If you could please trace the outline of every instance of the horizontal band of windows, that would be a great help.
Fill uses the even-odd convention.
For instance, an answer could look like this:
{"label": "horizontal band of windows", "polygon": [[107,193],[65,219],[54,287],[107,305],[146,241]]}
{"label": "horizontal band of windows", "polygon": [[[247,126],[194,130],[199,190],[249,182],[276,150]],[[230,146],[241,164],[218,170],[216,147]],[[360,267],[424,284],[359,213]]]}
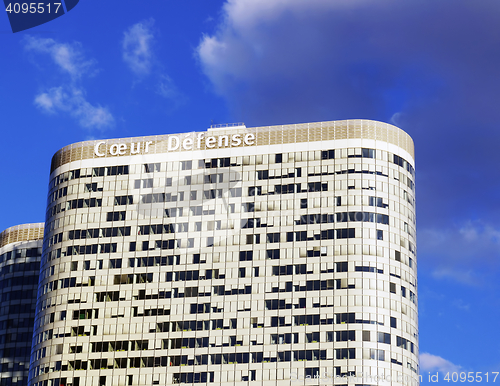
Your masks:
{"label": "horizontal band of windows", "polygon": [[1,302],[7,302],[11,301],[20,300],[31,299],[29,300],[37,299],[37,290],[36,288],[32,290],[26,290],[26,289],[7,292],[2,293],[0,299]]}
{"label": "horizontal band of windows", "polygon": [[159,256],[153,257],[131,258],[129,260],[129,267],[142,267],[159,266],[176,265],[180,265],[180,255],[173,255],[171,256]]}
{"label": "horizontal band of windows", "polygon": [[157,328],[152,332],[160,332],[193,331],[225,330],[232,329],[237,329],[237,319],[233,318],[234,319],[226,319],[196,320],[187,320],[157,323]]}
{"label": "horizontal band of windows", "polygon": [[323,230],[319,233],[308,237],[308,231],[287,232],[287,242],[293,242],[318,240],[337,239],[355,238],[355,228],[348,228],[346,229],[337,229]]}
{"label": "horizontal band of windows", "polygon": [[53,216],[58,213],[74,209],[89,208],[98,207],[102,207],[102,199],[94,198],[90,198],[88,199],[77,199],[71,200],[55,205],[47,211],[47,215],[49,218]]}
{"label": "horizontal band of windows", "polygon": [[117,243],[106,243],[104,244],[96,244],[77,246],[71,246],[67,247],[66,254],[67,256],[78,255],[88,254],[107,253],[113,253],[117,252]]}
{"label": "horizontal band of windows", "polygon": [[75,179],[90,177],[112,176],[121,175],[129,175],[129,165],[120,165],[118,166],[92,168],[89,173],[82,173],[82,169],[77,169],[71,170],[67,172],[62,173],[52,179],[49,186],[51,188],[56,186],[61,183]]}
{"label": "horizontal band of windows", "polygon": [[22,276],[9,278],[0,280],[0,290],[10,292],[8,289],[13,287],[24,286],[33,286],[38,284],[38,275],[24,275]]}
{"label": "horizontal band of windows", "polygon": [[[308,361],[327,360],[326,350],[297,350],[289,351],[277,352],[277,356],[270,357],[264,356],[264,352],[240,353],[210,354],[197,355],[191,359],[186,355],[176,355],[156,357],[135,357],[107,359],[109,358],[91,359],[88,362],[79,360],[73,361],[68,361],[68,364],[62,366],[62,371],[71,370],[84,370],[116,368],[136,368],[155,367],[204,365],[239,364],[277,362]],[[353,349],[340,349],[343,350],[355,350]]]}
{"label": "horizontal band of windows", "polygon": [[3,330],[15,328],[33,328],[34,322],[34,318],[12,318],[1,321],[0,322],[0,330]]}
{"label": "horizontal band of windows", "polygon": [[[77,282],[75,277],[55,280],[48,283],[42,286],[39,290],[39,296],[46,294],[46,293],[60,289],[67,288],[81,287],[88,286],[95,286],[95,276],[92,276],[85,279],[85,281]],[[83,280],[83,277],[78,279]]]}
{"label": "horizontal band of windows", "polygon": [[[30,276],[26,273],[33,271],[36,272],[40,272],[40,262],[34,262],[20,263],[20,262],[3,266],[0,270],[0,275],[2,276],[15,273],[24,273],[28,277]],[[34,275],[38,277],[38,274]]]}
{"label": "horizontal band of windows", "polygon": [[328,172],[308,173],[308,177],[319,176],[335,175],[354,174],[364,174],[388,177],[388,175],[383,173],[379,171],[361,170],[349,169],[344,170]]}
{"label": "horizontal band of windows", "polygon": [[17,248],[11,251],[4,253],[0,255],[0,263],[14,259],[30,257],[38,257],[42,255],[42,248],[36,247],[34,248]]}
{"label": "horizontal band of windows", "polygon": [[149,340],[133,340],[131,341],[121,341],[99,342],[91,342],[91,352],[102,352],[125,351],[131,351],[148,350],[149,346]]}
{"label": "horizontal band of windows", "polygon": [[119,227],[97,228],[68,231],[68,240],[87,239],[94,238],[113,237],[117,237],[130,236],[131,228],[130,226],[126,227]]}
{"label": "horizontal band of windows", "polygon": [[[174,373],[172,377],[172,384],[189,383],[213,383],[215,378],[214,377],[214,372],[192,372],[188,373]],[[254,375],[253,380],[255,380],[255,370],[252,370]]]}

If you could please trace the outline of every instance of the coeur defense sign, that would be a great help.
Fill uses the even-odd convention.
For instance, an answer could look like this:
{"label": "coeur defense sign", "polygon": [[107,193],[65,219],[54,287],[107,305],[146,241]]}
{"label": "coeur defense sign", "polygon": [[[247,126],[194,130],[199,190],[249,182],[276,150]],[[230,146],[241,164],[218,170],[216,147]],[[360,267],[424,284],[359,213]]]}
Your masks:
{"label": "coeur defense sign", "polygon": [[[251,133],[213,136],[209,136],[205,137],[205,133],[199,133],[194,137],[190,134],[186,134],[182,139],[180,135],[169,135],[167,141],[167,151],[202,149],[203,142],[207,149],[231,147],[247,146],[251,146],[255,145],[255,135]],[[148,153],[153,141],[129,143],[115,143],[107,146],[105,141],[98,141],[94,147],[94,154],[98,157],[112,156],[144,154]]]}

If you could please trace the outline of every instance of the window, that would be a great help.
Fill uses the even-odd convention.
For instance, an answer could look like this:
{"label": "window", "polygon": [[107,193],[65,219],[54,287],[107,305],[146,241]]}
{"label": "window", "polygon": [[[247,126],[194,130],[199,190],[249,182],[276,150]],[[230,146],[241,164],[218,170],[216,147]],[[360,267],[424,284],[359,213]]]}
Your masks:
{"label": "window", "polygon": [[354,330],[350,330],[348,331],[336,331],[336,340],[337,342],[344,341],[354,341],[355,339],[355,332]]}
{"label": "window", "polygon": [[172,186],[172,178],[166,178],[166,186],[170,186],[168,187]]}
{"label": "window", "polygon": [[282,163],[282,154],[276,154],[275,157],[275,163]]}
{"label": "window", "polygon": [[285,324],[285,317],[271,317],[271,327],[277,327],[284,326]]}
{"label": "window", "polygon": [[303,209],[307,208],[307,199],[301,199],[300,204],[300,208]]}
{"label": "window", "polygon": [[401,295],[404,297],[406,297],[406,288],[403,286],[401,286]]}
{"label": "window", "polygon": [[191,185],[191,176],[185,176],[185,185]]}
{"label": "window", "polygon": [[270,243],[276,243],[280,242],[280,233],[268,233],[267,236],[267,242]]}
{"label": "window", "polygon": [[320,341],[320,333],[318,332],[315,332],[311,333],[306,333],[306,342],[309,343],[315,343]]}
{"label": "window", "polygon": [[197,191],[191,191],[190,194],[190,200],[196,200],[197,198]]}
{"label": "window", "polygon": [[276,249],[272,250],[268,250],[266,251],[267,259],[279,259],[280,257],[280,251],[279,249]]}
{"label": "window", "polygon": [[363,148],[362,151],[362,157],[365,158],[375,158],[375,150],[373,149]]}
{"label": "window", "polygon": [[242,195],[242,188],[240,187],[238,188],[232,188],[230,189],[230,193],[231,197],[241,197]]}
{"label": "window", "polygon": [[337,262],[336,265],[336,272],[348,272],[348,262]]}
{"label": "window", "polygon": [[395,317],[390,317],[390,324],[391,328],[397,328],[397,324],[396,319]]}
{"label": "window", "polygon": [[363,341],[369,341],[371,340],[370,335],[370,331],[362,331],[362,337]]}
{"label": "window", "polygon": [[126,218],[126,212],[124,211],[121,211],[117,212],[108,212],[107,215],[107,221],[124,221]]}
{"label": "window", "polygon": [[190,160],[188,161],[181,161],[181,170],[191,170],[192,168],[192,161]]}
{"label": "window", "polygon": [[252,261],[253,259],[253,251],[240,251],[239,254],[239,260],[242,261]]}
{"label": "window", "polygon": [[323,160],[330,159],[334,159],[334,150],[326,150],[321,152],[321,156]]}
{"label": "window", "polygon": [[238,277],[240,278],[244,278],[246,275],[246,270],[243,266],[243,268],[239,268],[239,272]]}
{"label": "window", "polygon": [[394,283],[390,283],[390,292],[395,294],[396,292],[396,284]]}
{"label": "window", "polygon": [[353,348],[345,348],[341,349],[336,349],[336,359],[355,359],[355,349]]}
{"label": "window", "polygon": [[381,230],[377,230],[377,240],[383,240],[383,231]]}
{"label": "window", "polygon": [[378,343],[391,344],[391,338],[390,334],[381,332],[378,332]]}
{"label": "window", "polygon": [[149,179],[135,180],[134,184],[134,188],[137,189],[141,188],[142,185],[142,188],[152,188],[153,186],[153,178]]}
{"label": "window", "polygon": [[242,206],[245,212],[254,212],[254,208],[255,204],[253,203],[242,203]]}

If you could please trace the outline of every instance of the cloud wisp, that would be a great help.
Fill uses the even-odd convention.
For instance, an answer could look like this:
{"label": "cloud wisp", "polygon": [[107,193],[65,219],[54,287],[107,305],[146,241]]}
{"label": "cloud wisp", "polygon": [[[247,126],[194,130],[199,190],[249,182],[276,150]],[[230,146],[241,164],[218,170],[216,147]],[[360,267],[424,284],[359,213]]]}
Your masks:
{"label": "cloud wisp", "polygon": [[31,36],[27,36],[25,40],[25,49],[37,53],[48,54],[52,60],[59,68],[59,69],[68,74],[75,79],[79,79],[85,74],[89,73],[96,62],[95,60],[85,58],[82,49],[81,44],[77,43],[60,43],[50,38],[39,38]]}
{"label": "cloud wisp", "polygon": [[45,92],[43,92],[36,96],[34,102],[39,109],[50,114],[54,114],[59,111],[68,113],[77,120],[82,127],[90,129],[94,128],[99,129],[103,129],[114,124],[114,118],[107,108],[98,105],[94,106],[86,100],[83,90],[74,88],[60,86],[52,88]]}
{"label": "cloud wisp", "polygon": [[153,26],[155,21],[152,18],[147,20],[141,21],[131,26],[124,32],[124,36],[122,42],[122,57],[124,62],[136,77],[137,82],[145,82],[147,77],[149,82],[152,82],[155,93],[169,101],[170,109],[175,109],[186,102],[186,97],[180,91],[171,77],[164,73],[161,63],[157,59],[153,49],[156,37]]}
{"label": "cloud wisp", "polygon": [[444,373],[451,372],[460,372],[461,366],[456,365],[449,361],[439,356],[433,355],[429,353],[420,353],[420,369],[423,371],[436,371]]}
{"label": "cloud wisp", "polygon": [[473,286],[480,286],[486,283],[480,278],[488,273],[497,271],[500,254],[500,231],[492,224],[477,220],[447,227],[433,228],[425,228],[419,231],[419,254],[424,261],[432,262],[432,276],[437,279],[451,279],[460,283]]}
{"label": "cloud wisp", "polygon": [[128,30],[124,32],[124,36],[122,42],[122,56],[129,69],[137,75],[142,76],[150,74],[153,63],[153,55],[152,48],[154,37],[152,28],[154,23],[154,19],[149,19],[132,25]]}
{"label": "cloud wisp", "polygon": [[42,112],[55,115],[60,112],[68,114],[76,120],[80,126],[86,129],[104,129],[114,125],[114,118],[109,109],[98,104],[91,104],[86,97],[86,90],[80,85],[83,76],[92,74],[94,70],[95,60],[85,58],[80,43],[60,43],[53,39],[39,38],[27,35],[24,48],[28,51],[48,56],[61,72],[69,76],[68,80],[60,86],[49,88],[37,94],[34,99],[35,106]]}

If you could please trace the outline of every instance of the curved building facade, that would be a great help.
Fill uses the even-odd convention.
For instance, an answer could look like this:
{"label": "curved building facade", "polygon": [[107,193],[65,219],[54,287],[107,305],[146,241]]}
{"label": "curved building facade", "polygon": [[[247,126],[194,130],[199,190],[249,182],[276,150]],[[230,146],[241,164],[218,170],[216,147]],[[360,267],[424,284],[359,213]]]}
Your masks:
{"label": "curved building facade", "polygon": [[76,143],[59,150],[52,159],[44,243],[30,371],[30,386],[56,386],[167,385],[192,383],[276,385],[305,384],[377,384],[377,379],[396,384],[418,384],[418,334],[413,141],[405,132],[388,124],[363,119],[279,126],[248,128],[243,125],[213,128],[200,132]]}
{"label": "curved building facade", "polygon": [[30,355],[39,273],[40,260],[42,253],[42,247],[44,227],[42,223],[37,224],[25,224],[11,227],[0,233],[0,298],[1,302],[0,311],[0,386],[27,386]]}

